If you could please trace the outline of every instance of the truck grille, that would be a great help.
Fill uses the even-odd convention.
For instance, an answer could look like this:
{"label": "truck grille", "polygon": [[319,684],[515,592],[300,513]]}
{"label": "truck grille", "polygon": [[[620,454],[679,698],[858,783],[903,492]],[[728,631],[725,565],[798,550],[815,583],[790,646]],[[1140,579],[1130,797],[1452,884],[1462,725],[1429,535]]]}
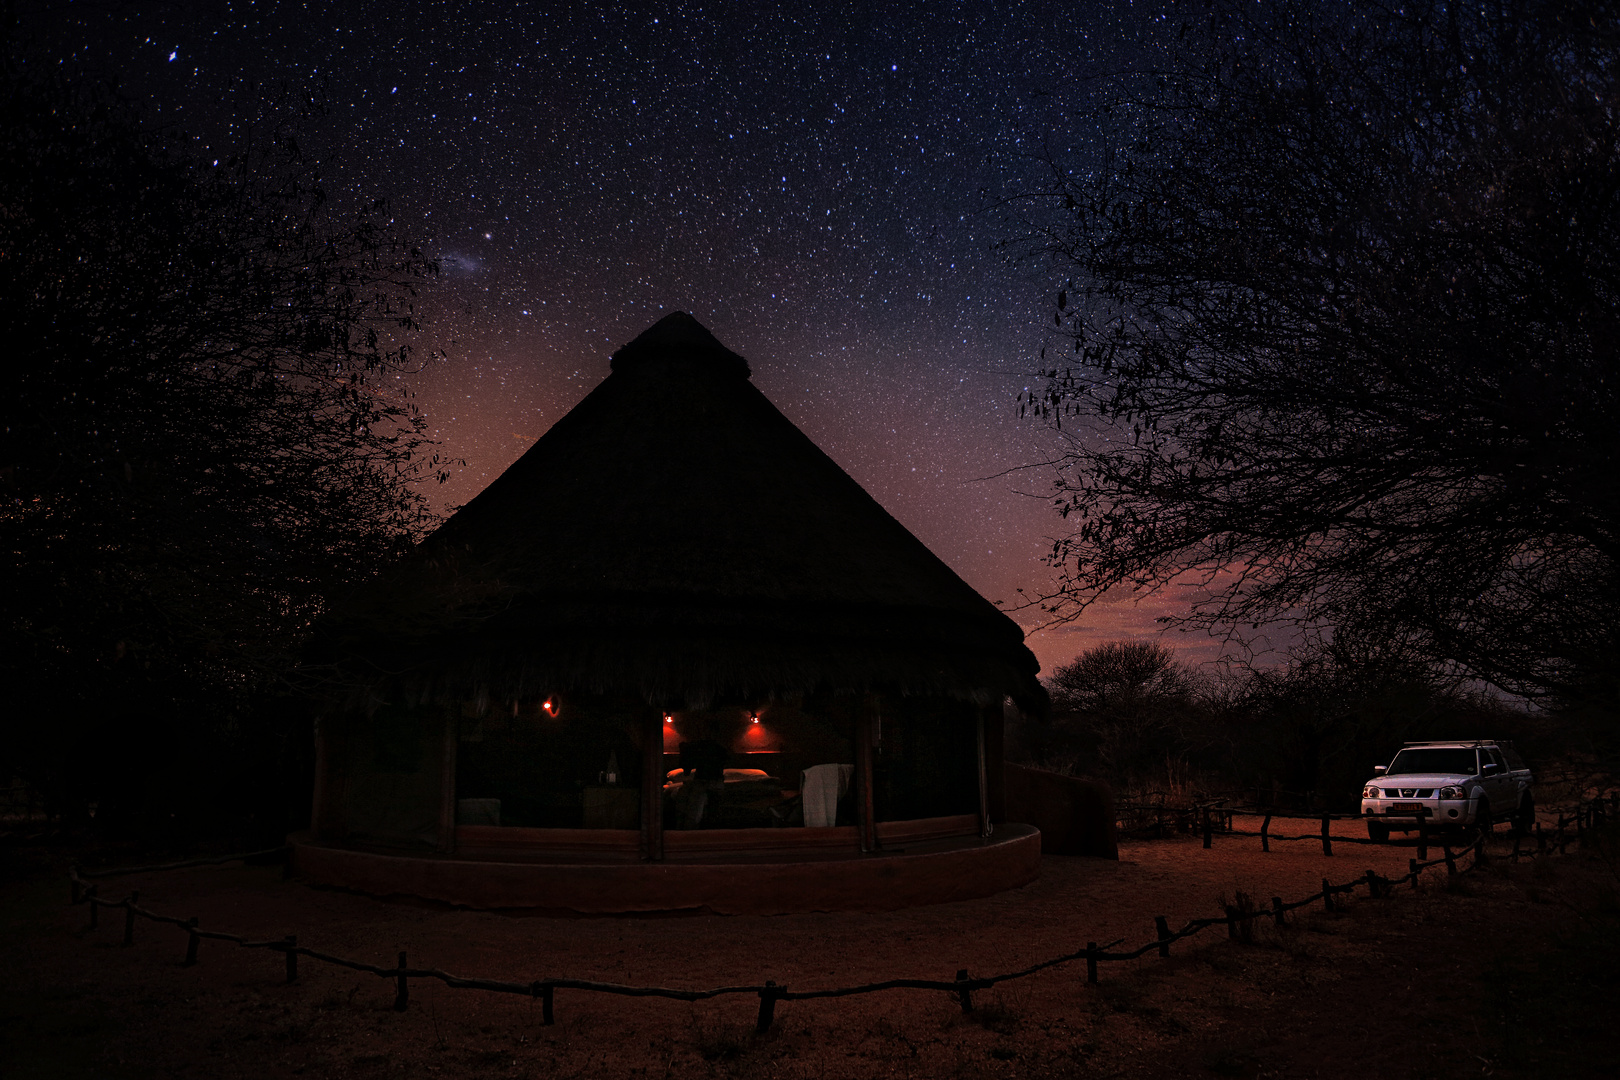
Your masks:
{"label": "truck grille", "polygon": [[1434,793],[1434,789],[1430,788],[1403,788],[1399,789],[1391,789],[1391,794],[1397,794],[1402,798],[1428,798],[1432,797]]}

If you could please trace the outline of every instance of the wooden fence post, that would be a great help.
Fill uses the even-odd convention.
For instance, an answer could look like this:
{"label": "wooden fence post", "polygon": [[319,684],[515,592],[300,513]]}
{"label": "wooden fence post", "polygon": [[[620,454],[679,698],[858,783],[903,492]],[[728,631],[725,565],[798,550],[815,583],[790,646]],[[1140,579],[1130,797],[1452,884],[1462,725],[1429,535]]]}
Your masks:
{"label": "wooden fence post", "polygon": [[1324,856],[1332,856],[1332,850],[1330,832],[1330,815],[1324,814],[1321,819],[1321,840]]}
{"label": "wooden fence post", "polygon": [[297,942],[297,935],[286,935],[285,940],[285,960],[286,982],[291,983],[297,980],[298,974],[297,954],[296,950]]}
{"label": "wooden fence post", "polygon": [[125,921],[123,946],[132,946],[134,938],[135,908],[138,902],[139,894],[138,890],[131,893],[125,902]]}
{"label": "wooden fence post", "polygon": [[1201,807],[1202,825],[1202,839],[1204,848],[1209,850],[1212,846],[1212,826],[1208,807]]}
{"label": "wooden fence post", "polygon": [[1448,872],[1448,877],[1454,877],[1458,873],[1453,852],[1449,843],[1443,847],[1444,857]]}
{"label": "wooden fence post", "polygon": [[531,996],[540,999],[542,1004],[542,1026],[552,1026],[554,1022],[554,1008],[553,1003],[554,987],[543,983],[539,980],[534,980],[530,988]]}
{"label": "wooden fence post", "polygon": [[[964,1014],[971,1013],[973,1009],[970,990],[965,987],[960,987],[957,992],[961,1010]],[[969,974],[967,969],[961,969],[957,972],[956,979],[958,983],[968,982]]]}
{"label": "wooden fence post", "polygon": [[1170,954],[1169,940],[1171,936],[1166,917],[1162,915],[1154,916],[1159,943],[1158,947],[1159,955],[1164,958],[1168,958]]}
{"label": "wooden fence post", "polygon": [[1263,852],[1269,853],[1270,849],[1269,844],[1269,826],[1273,817],[1269,813],[1265,815],[1260,832],[1260,836]]}
{"label": "wooden fence post", "polygon": [[200,939],[196,931],[199,921],[197,916],[192,916],[187,920],[188,938],[186,957],[182,965],[188,967],[196,964]]}
{"label": "wooden fence post", "polygon": [[1412,886],[1414,890],[1418,889],[1418,883],[1421,871],[1417,859],[1409,859],[1409,874],[1411,878]]}
{"label": "wooden fence post", "polygon": [[405,1012],[408,1005],[408,990],[407,979],[404,973],[407,967],[407,952],[401,951],[398,955],[398,969],[399,973],[396,977],[396,998],[394,1004],[394,1011]]}
{"label": "wooden fence post", "polygon": [[1274,922],[1277,927],[1282,927],[1286,925],[1283,903],[1280,897],[1274,896],[1271,899],[1271,905],[1273,914]]}
{"label": "wooden fence post", "polygon": [[1330,882],[1324,877],[1322,880],[1322,889],[1324,905],[1326,911],[1330,912],[1334,911],[1333,890]]}
{"label": "wooden fence post", "polygon": [[756,1033],[763,1035],[768,1032],[774,1021],[774,1009],[777,998],[782,988],[777,987],[773,980],[767,980],[766,984],[759,992],[760,1002],[756,1025]]}
{"label": "wooden fence post", "polygon": [[1086,951],[1087,971],[1087,983],[1095,986],[1098,982],[1097,944],[1093,941],[1087,943]]}
{"label": "wooden fence post", "polygon": [[1427,860],[1428,856],[1428,825],[1429,813],[1427,808],[1420,808],[1418,812],[1418,859]]}
{"label": "wooden fence post", "polygon": [[1233,905],[1228,904],[1224,906],[1226,918],[1229,940],[1238,940],[1239,934],[1237,917],[1238,913],[1237,908]]}

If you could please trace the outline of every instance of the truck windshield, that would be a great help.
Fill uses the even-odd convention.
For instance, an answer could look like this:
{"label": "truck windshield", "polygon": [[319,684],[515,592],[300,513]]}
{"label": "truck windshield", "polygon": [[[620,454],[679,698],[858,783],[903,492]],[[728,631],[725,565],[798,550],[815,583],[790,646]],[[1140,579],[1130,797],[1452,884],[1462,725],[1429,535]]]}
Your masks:
{"label": "truck windshield", "polygon": [[1387,770],[1387,775],[1420,774],[1441,774],[1472,775],[1477,771],[1475,750],[1471,748],[1406,748],[1398,753]]}

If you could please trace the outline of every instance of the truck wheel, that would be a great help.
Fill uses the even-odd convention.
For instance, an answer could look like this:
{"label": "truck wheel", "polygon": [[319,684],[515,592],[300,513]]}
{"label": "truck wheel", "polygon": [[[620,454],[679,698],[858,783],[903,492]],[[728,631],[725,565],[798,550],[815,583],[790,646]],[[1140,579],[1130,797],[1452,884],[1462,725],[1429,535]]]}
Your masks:
{"label": "truck wheel", "polygon": [[1514,830],[1526,834],[1534,831],[1536,818],[1533,797],[1527,793],[1522,799],[1519,809],[1515,815],[1513,821]]}
{"label": "truck wheel", "polygon": [[1390,836],[1390,829],[1388,825],[1368,820],[1367,827],[1369,837],[1373,842],[1380,843],[1387,842]]}

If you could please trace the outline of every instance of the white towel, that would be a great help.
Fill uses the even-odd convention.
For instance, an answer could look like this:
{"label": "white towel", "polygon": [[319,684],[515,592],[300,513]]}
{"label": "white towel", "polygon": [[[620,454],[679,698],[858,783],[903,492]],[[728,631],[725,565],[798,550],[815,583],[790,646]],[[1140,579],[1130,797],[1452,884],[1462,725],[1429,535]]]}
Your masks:
{"label": "white towel", "polygon": [[801,791],[805,827],[826,827],[836,825],[838,801],[849,790],[854,768],[853,764],[825,764],[811,767],[801,773]]}

